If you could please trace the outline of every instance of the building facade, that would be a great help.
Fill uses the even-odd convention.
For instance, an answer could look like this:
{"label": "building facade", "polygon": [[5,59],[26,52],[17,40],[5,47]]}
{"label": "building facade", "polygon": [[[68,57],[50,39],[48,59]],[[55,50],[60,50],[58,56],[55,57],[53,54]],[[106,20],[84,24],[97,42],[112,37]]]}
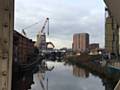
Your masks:
{"label": "building facade", "polygon": [[105,27],[105,47],[108,52],[112,54],[115,54],[117,56],[119,53],[119,28],[114,19],[112,16],[108,15],[106,18]]}
{"label": "building facade", "polygon": [[99,43],[93,43],[89,45],[89,50],[98,49],[99,49]]}
{"label": "building facade", "polygon": [[73,37],[73,43],[72,47],[73,45],[73,50],[76,51],[84,52],[88,51],[89,47],[89,34],[87,33],[77,33],[79,34],[74,34]]}
{"label": "building facade", "polygon": [[120,27],[119,29],[119,56],[120,54]]}
{"label": "building facade", "polygon": [[19,62],[20,64],[27,63],[28,57],[33,51],[34,49],[34,42],[30,39],[27,38],[18,32],[16,31],[14,31],[13,34],[13,46],[14,50],[13,48],[13,54],[14,58],[13,58],[15,62]]}

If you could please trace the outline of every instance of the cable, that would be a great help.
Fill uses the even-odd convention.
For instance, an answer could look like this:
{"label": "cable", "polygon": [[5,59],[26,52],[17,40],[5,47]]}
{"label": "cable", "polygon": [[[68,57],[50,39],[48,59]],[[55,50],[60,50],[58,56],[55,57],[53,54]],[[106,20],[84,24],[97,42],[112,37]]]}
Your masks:
{"label": "cable", "polygon": [[31,27],[35,25],[40,23],[42,21],[39,21],[35,23],[28,26],[22,29],[26,29]]}

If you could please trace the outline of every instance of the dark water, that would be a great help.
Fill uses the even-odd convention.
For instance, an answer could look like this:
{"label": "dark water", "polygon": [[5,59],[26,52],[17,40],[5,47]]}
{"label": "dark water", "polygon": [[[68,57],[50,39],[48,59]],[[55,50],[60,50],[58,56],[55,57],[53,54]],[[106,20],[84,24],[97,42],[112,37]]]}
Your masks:
{"label": "dark water", "polygon": [[51,71],[47,71],[44,73],[39,72],[35,74],[34,75],[34,80],[35,84],[31,86],[32,89],[30,90],[113,90],[111,89],[107,89],[108,86],[109,88],[109,83],[107,87],[106,88],[103,82],[103,80],[98,77],[93,75],[89,72],[85,70],[82,68],[78,68],[78,67],[74,65],[73,66],[68,65],[64,65],[64,63],[58,62],[47,62],[48,66],[49,67],[50,67],[54,66],[55,68]]}

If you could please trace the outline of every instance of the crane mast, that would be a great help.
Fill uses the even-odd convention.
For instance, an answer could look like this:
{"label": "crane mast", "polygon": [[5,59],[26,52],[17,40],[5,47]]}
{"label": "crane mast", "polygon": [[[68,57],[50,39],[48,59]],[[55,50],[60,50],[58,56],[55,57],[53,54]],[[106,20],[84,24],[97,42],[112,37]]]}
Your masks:
{"label": "crane mast", "polygon": [[44,23],[40,32],[39,34],[38,32],[36,44],[37,48],[41,51],[42,50],[46,50],[47,46],[46,41],[46,33],[44,33],[44,31],[46,27],[46,25],[48,25],[47,30],[47,35],[49,35],[49,18],[46,18],[46,19]]}

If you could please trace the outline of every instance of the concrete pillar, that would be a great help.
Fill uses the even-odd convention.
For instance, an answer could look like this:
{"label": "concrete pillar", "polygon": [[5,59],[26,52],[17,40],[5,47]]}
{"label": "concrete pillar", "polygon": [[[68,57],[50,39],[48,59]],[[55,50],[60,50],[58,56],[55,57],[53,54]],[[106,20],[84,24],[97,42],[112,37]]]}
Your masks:
{"label": "concrete pillar", "polygon": [[113,17],[113,24],[112,22],[113,26],[112,28],[113,30],[113,39],[114,37],[113,44],[113,51],[117,57],[115,58],[118,58],[119,52],[119,27]]}
{"label": "concrete pillar", "polygon": [[0,90],[11,90],[12,73],[12,53],[13,47],[12,49],[13,45],[13,37],[14,21],[14,0],[0,0]]}

